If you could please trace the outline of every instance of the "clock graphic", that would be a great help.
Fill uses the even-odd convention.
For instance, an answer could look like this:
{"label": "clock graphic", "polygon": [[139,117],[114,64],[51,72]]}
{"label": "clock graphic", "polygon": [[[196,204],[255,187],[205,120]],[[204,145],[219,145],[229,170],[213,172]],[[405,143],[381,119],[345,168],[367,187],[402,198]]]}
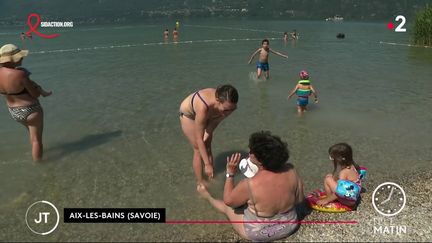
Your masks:
{"label": "clock graphic", "polygon": [[374,191],[372,195],[372,203],[375,210],[382,215],[388,217],[396,215],[401,212],[405,205],[406,201],[406,195],[402,187],[395,183],[391,182],[386,182],[379,185]]}

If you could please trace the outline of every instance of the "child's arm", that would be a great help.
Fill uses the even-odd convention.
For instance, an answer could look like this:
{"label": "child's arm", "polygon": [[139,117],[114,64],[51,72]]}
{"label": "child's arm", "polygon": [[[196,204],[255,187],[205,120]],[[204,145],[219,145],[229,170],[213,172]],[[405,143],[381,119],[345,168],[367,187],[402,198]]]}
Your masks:
{"label": "child's arm", "polygon": [[298,88],[298,83],[291,91],[288,96],[287,98],[289,99],[294,95]]}
{"label": "child's arm", "polygon": [[250,64],[253,58],[257,55],[261,48],[258,48],[251,56],[249,62],[248,60],[248,64]]}
{"label": "child's arm", "polygon": [[[336,200],[337,198],[337,197],[334,191],[336,190],[332,188],[332,190],[331,188],[332,194],[324,198],[317,201],[317,205],[323,206],[331,202]],[[328,175],[325,177],[332,177],[336,182],[337,184],[337,178],[334,177],[334,175]],[[340,177],[340,174],[339,175]]]}
{"label": "child's arm", "polygon": [[297,181],[298,185],[296,192],[296,203],[302,203],[300,202],[304,201],[304,187],[303,180],[298,176],[298,172],[296,171],[298,177]]}
{"label": "child's arm", "polygon": [[288,56],[278,52],[271,49],[269,49],[270,51],[271,52],[282,57],[287,58],[288,58]]}
{"label": "child's arm", "polygon": [[318,103],[318,98],[317,93],[313,86],[311,84],[310,86],[311,90],[313,95],[314,95],[314,99],[315,103]]}

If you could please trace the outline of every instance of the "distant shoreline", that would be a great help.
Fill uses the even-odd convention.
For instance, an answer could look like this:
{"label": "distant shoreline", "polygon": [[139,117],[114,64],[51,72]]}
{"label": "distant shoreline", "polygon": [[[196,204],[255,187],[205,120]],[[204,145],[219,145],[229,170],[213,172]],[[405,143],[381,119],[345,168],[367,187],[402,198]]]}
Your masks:
{"label": "distant shoreline", "polygon": [[[64,21],[70,21],[74,23],[74,26],[86,26],[112,24],[138,24],[142,23],[151,24],[173,21],[173,27],[176,20],[181,22],[185,21],[204,20],[221,20],[219,19],[238,21],[248,21],[252,20],[263,21],[309,21],[326,22],[330,24],[340,24],[345,22],[350,23],[381,23],[389,18],[355,19],[345,19],[339,22],[327,21],[323,18],[276,18],[261,16],[225,16],[221,17],[213,16],[173,16],[151,17],[135,17],[125,16],[118,18],[95,17],[93,18],[89,17],[84,19],[80,18],[70,18],[66,17],[43,17],[48,21],[55,21],[59,20]],[[27,27],[27,16],[22,16],[22,18],[0,18],[0,27]]]}

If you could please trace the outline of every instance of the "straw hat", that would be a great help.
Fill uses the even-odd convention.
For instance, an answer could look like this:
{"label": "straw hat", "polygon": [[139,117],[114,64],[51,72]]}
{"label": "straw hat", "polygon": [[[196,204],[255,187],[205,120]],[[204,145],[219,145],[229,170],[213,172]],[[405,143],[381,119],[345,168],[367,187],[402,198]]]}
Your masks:
{"label": "straw hat", "polygon": [[16,46],[12,44],[6,44],[0,48],[0,63],[4,63],[11,62],[16,63],[22,58],[28,55],[28,50],[21,50]]}

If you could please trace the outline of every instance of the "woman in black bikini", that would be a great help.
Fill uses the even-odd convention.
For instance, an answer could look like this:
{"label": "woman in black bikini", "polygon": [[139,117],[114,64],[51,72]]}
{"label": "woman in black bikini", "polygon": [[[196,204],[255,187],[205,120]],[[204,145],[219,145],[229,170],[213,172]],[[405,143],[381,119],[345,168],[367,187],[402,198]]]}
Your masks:
{"label": "woman in black bikini", "polygon": [[38,161],[42,159],[43,151],[42,137],[43,127],[43,110],[38,100],[39,95],[47,96],[51,95],[51,92],[46,92],[28,77],[30,73],[26,69],[20,68],[23,59],[29,52],[25,50],[21,50],[13,44],[7,44],[0,48],[0,93],[6,96],[8,108],[11,115],[14,120],[21,123],[28,129],[30,136],[30,140],[32,147],[32,153],[33,161]]}
{"label": "woman in black bikini", "polygon": [[179,112],[181,125],[183,132],[188,139],[194,150],[193,161],[193,168],[198,184],[203,183],[201,157],[204,163],[204,169],[205,173],[209,178],[213,178],[213,158],[211,148],[212,135],[214,130],[220,122],[233,112],[236,109],[238,100],[238,92],[232,85],[223,85],[216,88],[209,88],[200,90],[191,94],[181,103]]}

